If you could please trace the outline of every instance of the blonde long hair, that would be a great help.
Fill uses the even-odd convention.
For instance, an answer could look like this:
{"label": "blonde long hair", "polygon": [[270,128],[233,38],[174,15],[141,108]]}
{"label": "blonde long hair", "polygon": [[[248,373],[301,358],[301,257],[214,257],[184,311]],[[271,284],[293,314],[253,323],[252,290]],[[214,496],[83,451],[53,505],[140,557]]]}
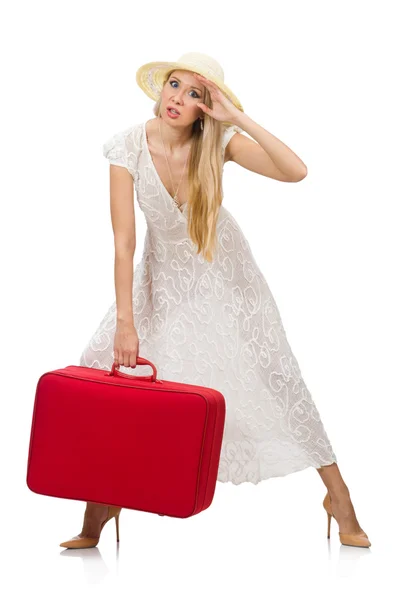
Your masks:
{"label": "blonde long hair", "polygon": [[[222,176],[223,171],[222,142],[225,125],[204,113],[204,129],[201,130],[199,118],[193,124],[192,142],[188,166],[188,235],[197,247],[197,254],[201,253],[207,261],[212,262],[218,243],[216,232],[218,216],[223,197]],[[202,102],[212,109],[212,103],[209,91],[205,87]],[[160,105],[161,99],[159,98],[154,107],[153,112],[157,118],[160,113]],[[163,81],[164,86],[173,70],[170,70],[166,75]]]}

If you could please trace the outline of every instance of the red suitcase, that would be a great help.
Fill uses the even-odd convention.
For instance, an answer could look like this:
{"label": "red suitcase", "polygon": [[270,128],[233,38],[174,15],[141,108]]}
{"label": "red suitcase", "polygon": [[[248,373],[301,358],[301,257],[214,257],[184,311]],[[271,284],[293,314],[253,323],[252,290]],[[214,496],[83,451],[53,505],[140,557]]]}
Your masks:
{"label": "red suitcase", "polygon": [[217,390],[207,387],[157,379],[157,368],[147,359],[137,356],[137,365],[151,365],[154,374],[147,376],[133,376],[120,372],[114,363],[110,371],[73,365],[42,374],[37,384],[32,420],[27,471],[27,486],[35,493],[63,498],[96,502],[186,519],[210,507],[215,491],[226,412],[224,396]]}

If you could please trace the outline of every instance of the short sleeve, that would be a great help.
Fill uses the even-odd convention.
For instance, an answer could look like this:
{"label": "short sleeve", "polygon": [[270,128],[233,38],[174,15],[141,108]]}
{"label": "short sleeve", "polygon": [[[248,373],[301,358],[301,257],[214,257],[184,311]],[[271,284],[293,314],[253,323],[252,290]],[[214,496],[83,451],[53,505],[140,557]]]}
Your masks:
{"label": "short sleeve", "polygon": [[108,159],[109,163],[115,165],[125,167],[132,175],[135,180],[138,178],[137,167],[137,154],[135,151],[137,144],[135,138],[135,134],[137,130],[136,126],[132,126],[115,134],[104,143],[102,149],[103,156]]}
{"label": "short sleeve", "polygon": [[230,125],[225,128],[223,133],[222,148],[222,153],[224,153],[227,145],[229,142],[232,136],[236,133],[241,133],[243,130],[239,127],[235,125]]}

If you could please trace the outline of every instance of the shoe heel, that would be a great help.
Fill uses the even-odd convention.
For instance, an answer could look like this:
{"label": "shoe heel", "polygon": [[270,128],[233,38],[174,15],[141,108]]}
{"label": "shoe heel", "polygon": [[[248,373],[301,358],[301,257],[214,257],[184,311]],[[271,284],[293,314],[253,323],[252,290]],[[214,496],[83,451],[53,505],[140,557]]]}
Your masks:
{"label": "shoe heel", "polygon": [[328,513],[327,512],[328,522],[328,527],[327,534],[327,538],[330,539],[330,533],[331,521],[332,515]]}
{"label": "shoe heel", "polygon": [[116,534],[117,542],[119,542],[119,514],[121,513],[119,513],[115,515],[116,530]]}

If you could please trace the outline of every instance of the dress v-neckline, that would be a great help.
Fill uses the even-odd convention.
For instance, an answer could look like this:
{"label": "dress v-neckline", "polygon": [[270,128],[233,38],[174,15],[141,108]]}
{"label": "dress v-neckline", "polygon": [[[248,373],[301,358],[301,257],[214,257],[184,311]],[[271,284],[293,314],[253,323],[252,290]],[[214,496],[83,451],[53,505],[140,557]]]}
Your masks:
{"label": "dress v-neckline", "polygon": [[143,138],[146,151],[153,170],[158,181],[160,185],[165,192],[167,196],[171,201],[173,205],[177,209],[180,214],[184,215],[184,208],[186,204],[187,206],[187,201],[179,205],[173,197],[168,191],[161,179],[159,174],[156,168],[151,154],[149,149],[147,135],[146,126],[149,120],[144,122],[143,123]]}

